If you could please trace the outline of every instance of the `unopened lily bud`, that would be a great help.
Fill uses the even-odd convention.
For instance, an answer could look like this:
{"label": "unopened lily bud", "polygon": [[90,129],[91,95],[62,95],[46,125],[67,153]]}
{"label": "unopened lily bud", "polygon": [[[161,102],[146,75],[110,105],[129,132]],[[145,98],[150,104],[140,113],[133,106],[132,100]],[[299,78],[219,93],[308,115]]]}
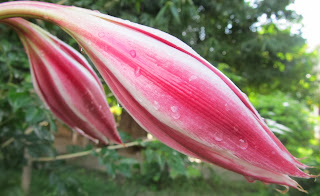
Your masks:
{"label": "unopened lily bud", "polygon": [[15,2],[0,4],[0,17],[20,16],[39,17],[50,21],[60,26],[78,42],[86,52],[122,105],[144,129],[169,146],[185,154],[220,166],[243,175],[250,181],[257,180],[267,183],[273,183],[296,188],[303,192],[305,190],[289,176],[305,178],[316,177],[305,173],[299,169],[307,167],[290,154],[280,141],[274,135],[244,94],[223,74],[183,42],[168,34],[155,29],[85,9],[38,2]]}
{"label": "unopened lily bud", "polygon": [[31,72],[33,84],[36,92],[41,99],[54,114],[65,123],[78,132],[96,142],[100,141],[106,145],[110,141],[116,143],[121,143],[121,139],[118,134],[115,121],[110,111],[102,85],[94,71],[83,56],[78,52],[68,45],[37,26],[21,18],[4,19],[1,22],[8,24],[16,30],[24,46],[28,56],[31,67]]}

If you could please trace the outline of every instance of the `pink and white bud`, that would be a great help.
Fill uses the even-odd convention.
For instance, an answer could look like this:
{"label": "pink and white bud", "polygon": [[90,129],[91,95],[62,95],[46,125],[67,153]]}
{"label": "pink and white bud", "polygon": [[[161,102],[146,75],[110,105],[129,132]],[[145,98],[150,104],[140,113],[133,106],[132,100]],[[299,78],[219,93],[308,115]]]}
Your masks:
{"label": "pink and white bud", "polygon": [[17,32],[28,55],[31,67],[31,72],[33,84],[36,92],[41,99],[54,114],[65,123],[78,132],[96,142],[100,141],[105,144],[109,143],[109,140],[116,143],[121,143],[121,139],[118,134],[113,116],[110,111],[102,85],[94,71],[83,56],[71,47],[57,38],[53,36],[39,27],[21,18],[13,18],[0,21],[13,27]]}
{"label": "pink and white bud", "polygon": [[35,2],[15,2],[0,4],[0,17],[18,16],[22,15],[47,19],[57,24],[66,30],[84,49],[120,102],[139,124],[165,144],[183,153],[220,166],[246,176],[250,181],[254,179],[269,183],[274,183],[295,188],[304,191],[290,176],[305,178],[316,177],[306,174],[298,168],[307,168],[292,156],[270,130],[244,94],[223,74],[184,43],[172,36],[158,30],[85,9]]}

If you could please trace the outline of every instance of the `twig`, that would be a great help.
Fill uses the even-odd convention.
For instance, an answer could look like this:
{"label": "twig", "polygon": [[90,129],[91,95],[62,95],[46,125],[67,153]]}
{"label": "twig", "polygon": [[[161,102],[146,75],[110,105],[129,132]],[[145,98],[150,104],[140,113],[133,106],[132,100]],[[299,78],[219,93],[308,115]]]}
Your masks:
{"label": "twig", "polygon": [[[100,151],[104,148],[96,148],[98,149],[84,151],[75,153],[60,155],[59,155],[55,157],[47,157],[33,158],[32,161],[43,162],[47,162],[52,161],[69,159],[74,158],[90,155],[93,152],[97,152],[95,153],[102,152]],[[133,146],[137,146],[143,143],[152,142],[150,141],[155,141],[155,139],[145,139],[140,142],[141,141],[136,141],[122,144],[116,145],[107,146],[106,149],[113,150],[118,149],[125,148]]]}
{"label": "twig", "polygon": [[15,139],[12,137],[8,139],[8,140],[1,144],[1,148],[3,148],[7,146],[12,143]]}
{"label": "twig", "polygon": [[[16,139],[12,137],[8,139],[8,140],[1,144],[1,148],[3,148],[7,146],[12,143],[12,142]],[[33,132],[33,128],[31,127],[30,127],[26,129],[24,133],[26,135],[28,135]]]}

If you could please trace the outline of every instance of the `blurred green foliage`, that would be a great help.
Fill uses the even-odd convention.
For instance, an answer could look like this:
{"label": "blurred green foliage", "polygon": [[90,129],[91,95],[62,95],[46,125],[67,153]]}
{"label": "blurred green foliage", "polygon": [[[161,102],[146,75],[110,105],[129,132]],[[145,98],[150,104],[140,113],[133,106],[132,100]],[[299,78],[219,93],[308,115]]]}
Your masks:
{"label": "blurred green foliage", "polygon": [[[55,151],[52,144],[54,138],[52,134],[55,130],[55,124],[53,122],[51,113],[46,109],[44,107],[32,88],[32,86],[28,62],[22,46],[13,31],[1,25],[0,33],[5,34],[6,39],[0,39],[0,64],[1,62],[0,71],[0,81],[1,79],[0,88],[0,140],[1,144],[11,138],[15,139],[13,143],[1,149],[0,156],[1,163],[7,167],[12,167],[14,168],[23,166],[23,149],[26,147],[33,156],[54,155]],[[27,134],[28,130],[32,130],[32,134]],[[45,121],[48,123],[40,123]]]}
{"label": "blurred green foliage", "polygon": [[[54,3],[62,2],[66,5],[72,5],[95,10],[162,30],[177,37],[192,47],[202,56],[222,71],[243,90],[263,117],[275,121],[291,130],[276,135],[296,157],[308,157],[302,162],[312,165],[320,165],[319,140],[314,137],[314,126],[319,124],[319,116],[311,114],[314,106],[319,106],[318,80],[314,69],[318,62],[318,51],[308,51],[305,41],[299,32],[293,33],[289,25],[301,22],[301,16],[285,8],[293,1],[289,0],[278,1],[274,0],[257,0],[252,3],[241,0],[231,0],[227,1],[217,0],[206,1],[200,0],[91,0],[80,1],[76,0],[58,1],[50,0]],[[0,25],[0,106],[0,145],[12,138],[16,139],[0,151],[0,167],[1,171],[12,169],[20,170],[25,162],[22,150],[27,149],[31,157],[52,156],[56,154],[53,144],[55,128],[55,117],[42,105],[32,89],[28,61],[23,48],[13,30],[3,25]],[[157,142],[153,142],[141,147],[144,160],[142,164],[133,159],[121,156],[115,151],[104,150],[98,154],[101,164],[105,166],[109,176],[115,178],[119,175],[125,178],[132,178],[142,184],[158,189],[172,179],[198,178],[201,174],[194,163],[190,162],[187,157]],[[77,180],[63,174],[68,172],[68,168],[64,166],[58,170],[57,163],[36,164],[36,168],[41,168],[50,173],[49,178],[51,195],[85,195],[78,187]],[[79,48],[75,41],[58,27],[46,22],[32,19],[31,20],[74,47]],[[314,196],[320,191],[320,186],[318,182],[301,180],[301,184]],[[110,96],[107,101],[114,107],[118,104],[114,97]],[[286,20],[286,26],[279,25],[278,20]],[[1,172],[2,177],[13,175],[9,172]],[[21,193],[21,189],[14,189],[13,195]],[[270,195],[262,187],[262,195]],[[121,109],[116,106],[117,113],[121,114]],[[261,18],[265,19],[265,23],[258,23]],[[29,129],[34,130],[28,134],[24,133]],[[16,186],[15,177],[11,186]],[[269,193],[273,195],[274,191],[270,189]],[[220,180],[213,180],[219,185]],[[108,95],[110,90],[105,86]],[[9,191],[4,193],[9,196]],[[294,191],[294,195],[300,194]]]}
{"label": "blurred green foliage", "polygon": [[[153,185],[161,188],[154,188],[149,184],[144,184],[134,177],[130,179],[119,177],[112,179],[105,174],[97,171],[87,170],[61,164],[54,167],[57,171],[49,170],[35,170],[33,173],[33,178],[31,186],[30,195],[35,196],[92,196],[103,196],[107,195],[116,196],[121,195],[133,196],[137,195],[158,196],[169,196],[173,195],[180,196],[219,196],[223,195],[236,196],[268,196],[266,195],[280,196],[281,194],[269,189],[261,183],[256,183],[254,186],[244,181],[235,181],[231,183],[225,179],[215,176],[209,179],[204,179],[201,177],[190,179],[180,177],[173,179],[168,178],[162,182]],[[0,194],[8,196],[21,196],[23,195],[19,189],[19,173],[13,170],[5,171],[7,177],[6,181],[0,177],[0,182],[5,186],[1,186]],[[65,182],[65,184],[61,186],[61,182]]]}

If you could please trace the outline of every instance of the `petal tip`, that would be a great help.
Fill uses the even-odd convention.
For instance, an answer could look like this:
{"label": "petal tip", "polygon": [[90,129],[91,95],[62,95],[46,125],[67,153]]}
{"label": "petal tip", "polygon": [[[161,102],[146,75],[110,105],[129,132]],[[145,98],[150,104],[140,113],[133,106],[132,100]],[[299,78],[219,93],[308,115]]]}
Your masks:
{"label": "petal tip", "polygon": [[316,178],[320,177],[320,174],[316,174],[318,175],[309,175],[310,178],[315,178],[316,181]]}
{"label": "petal tip", "polygon": [[286,194],[289,190],[289,187],[284,185],[281,185],[286,188],[284,190],[276,189],[275,190],[280,193],[282,194]]}
{"label": "petal tip", "polygon": [[[275,190],[280,193],[282,194],[286,194],[289,190],[289,186],[283,185],[282,186],[286,188],[284,190],[276,189]],[[297,185],[295,188],[302,192],[303,192],[307,194],[309,193],[307,191],[303,189],[303,187],[298,184]]]}
{"label": "petal tip", "polygon": [[115,143],[120,144],[125,146],[125,145],[122,141],[120,137],[117,137],[114,141]]}

